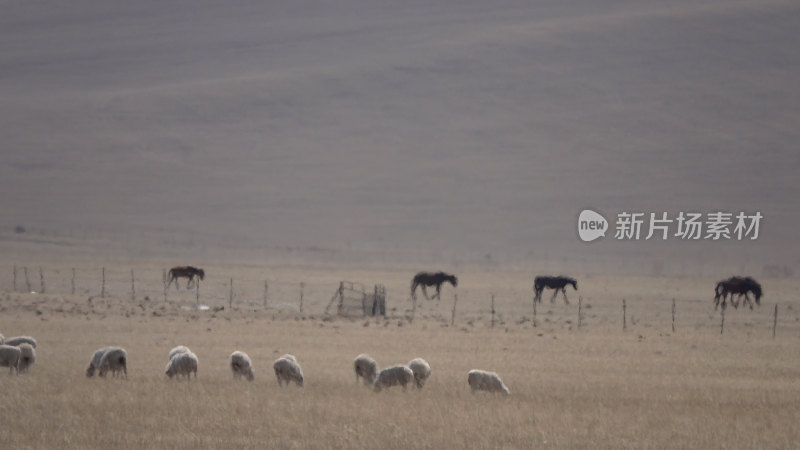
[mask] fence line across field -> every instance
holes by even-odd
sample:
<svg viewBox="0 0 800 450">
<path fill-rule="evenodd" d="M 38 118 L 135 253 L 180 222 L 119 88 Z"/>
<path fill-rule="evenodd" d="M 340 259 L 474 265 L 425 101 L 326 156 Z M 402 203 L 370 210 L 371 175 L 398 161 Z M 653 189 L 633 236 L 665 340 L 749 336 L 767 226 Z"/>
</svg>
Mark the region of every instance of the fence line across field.
<svg viewBox="0 0 800 450">
<path fill-rule="evenodd" d="M 115 270 L 105 267 L 74 267 L 66 269 L 46 269 L 15 265 L 12 269 L 12 290 L 39 293 L 48 291 L 46 285 L 49 284 L 50 292 L 86 295 L 103 297 L 121 297 L 126 296 L 132 300 L 147 298 L 152 299 L 162 298 L 168 301 L 172 298 L 182 300 L 187 292 L 192 292 L 196 304 L 208 300 L 225 300 L 231 307 L 240 300 L 247 301 L 261 299 L 260 306 L 268 306 L 269 297 L 288 293 L 290 287 L 281 285 L 286 283 L 248 277 L 226 277 L 212 276 L 199 283 L 195 283 L 192 289 L 185 289 L 185 280 L 180 280 L 167 287 L 165 274 L 167 270 L 157 269 L 141 269 Z M 295 291 L 294 298 L 303 299 L 307 296 L 304 287 L 292 282 Z"/>
<path fill-rule="evenodd" d="M 42 266 L 14 265 L 11 269 L 11 287 L 14 292 L 84 295 L 135 301 L 156 300 L 200 305 L 273 309 L 278 308 L 291 308 L 303 313 L 307 306 L 323 311 L 331 288 L 330 284 L 275 280 L 270 278 L 236 277 L 226 273 L 206 276 L 204 280 L 188 287 L 185 279 L 167 285 L 167 270 L 139 267 L 127 269 L 117 269 L 101 266 L 89 267 L 49 268 Z M 424 313 L 454 327 L 462 321 L 471 322 L 485 313 L 488 317 L 487 326 L 494 327 L 520 314 L 523 321 L 530 320 L 533 328 L 552 327 L 559 315 L 569 316 L 569 309 L 577 307 L 576 324 L 579 329 L 608 324 L 607 317 L 613 317 L 613 295 L 606 294 L 595 298 L 579 296 L 577 304 L 533 302 L 532 317 L 527 320 L 524 310 L 525 298 L 531 299 L 530 294 L 506 289 L 502 296 L 492 293 L 482 301 L 479 294 L 460 291 L 472 309 L 456 308 L 465 302 L 459 303 L 459 290 L 453 289 L 452 303 L 441 300 L 423 300 L 421 304 L 409 297 L 396 285 L 394 311 L 412 320 L 424 307 Z M 734 317 L 726 314 L 724 308 L 710 313 L 708 308 L 697 305 L 707 300 L 683 300 L 679 302 L 673 297 L 661 307 L 659 302 L 642 299 L 633 302 L 629 299 L 621 298 L 620 308 L 622 332 L 641 323 L 646 327 L 665 326 L 674 334 L 683 329 L 710 327 L 715 321 L 722 335 L 730 326 L 757 329 L 766 328 L 773 337 L 777 336 L 779 320 L 783 328 L 796 330 L 800 318 L 792 315 L 792 304 L 781 310 L 788 320 L 780 321 L 778 303 L 770 310 L 770 314 L 747 311 Z M 689 316 L 681 311 L 690 307 L 702 312 Z M 546 308 L 544 322 L 540 317 L 542 307 Z M 482 303 L 486 305 L 485 309 L 474 307 Z M 573 319 L 563 319 L 569 324 Z M 552 311 L 560 311 L 555 317 Z M 595 311 L 605 311 L 602 315 Z"/>
</svg>

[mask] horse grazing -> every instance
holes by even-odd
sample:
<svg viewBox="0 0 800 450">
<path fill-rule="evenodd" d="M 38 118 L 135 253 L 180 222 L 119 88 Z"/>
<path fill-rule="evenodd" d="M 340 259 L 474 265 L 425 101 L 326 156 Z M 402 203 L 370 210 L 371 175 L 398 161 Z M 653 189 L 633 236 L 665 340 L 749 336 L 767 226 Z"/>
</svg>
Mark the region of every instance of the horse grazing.
<svg viewBox="0 0 800 450">
<path fill-rule="evenodd" d="M 537 276 L 534 280 L 533 288 L 535 293 L 534 300 L 535 301 L 541 302 L 541 297 L 542 291 L 546 288 L 554 289 L 555 291 L 551 299 L 551 303 L 554 302 L 559 291 L 563 292 L 564 299 L 566 304 L 569 304 L 565 289 L 567 285 L 571 285 L 577 291 L 577 281 L 573 278 L 562 276 Z"/>
<path fill-rule="evenodd" d="M 413 299 L 416 299 L 416 290 L 418 286 L 421 286 L 424 297 L 429 300 L 433 298 L 440 299 L 441 285 L 445 282 L 449 282 L 453 287 L 457 287 L 458 280 L 456 276 L 442 272 L 431 273 L 425 272 L 419 272 L 414 277 L 411 283 L 411 295 Z M 436 289 L 436 293 L 433 297 L 429 298 L 426 291 L 426 286 L 435 286 Z"/>
<path fill-rule="evenodd" d="M 725 310 L 727 296 L 730 295 L 731 303 L 735 308 L 738 308 L 739 301 L 743 295 L 745 304 L 749 304 L 751 310 L 754 307 L 748 295 L 749 291 L 753 293 L 757 305 L 760 305 L 760 299 L 762 295 L 762 289 L 760 284 L 750 277 L 735 276 L 728 279 L 718 282 L 715 288 L 715 295 L 714 299 L 715 305 L 715 311 L 721 305 Z M 739 295 L 738 299 L 734 299 L 735 294 Z"/>
<path fill-rule="evenodd" d="M 176 288 L 178 290 L 178 278 L 187 278 L 187 289 L 191 288 L 194 284 L 194 283 L 204 279 L 205 274 L 203 269 L 190 266 L 180 266 L 169 269 L 168 276 L 167 289 L 171 285 L 174 280 Z"/>
</svg>

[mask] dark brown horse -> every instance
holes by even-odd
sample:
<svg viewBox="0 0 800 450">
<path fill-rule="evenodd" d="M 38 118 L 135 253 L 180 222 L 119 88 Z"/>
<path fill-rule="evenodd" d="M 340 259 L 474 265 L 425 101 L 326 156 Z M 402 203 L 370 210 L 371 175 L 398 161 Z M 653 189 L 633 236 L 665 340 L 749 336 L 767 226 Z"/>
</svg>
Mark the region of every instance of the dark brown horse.
<svg viewBox="0 0 800 450">
<path fill-rule="evenodd" d="M 439 299 L 440 295 L 441 285 L 445 282 L 449 282 L 453 287 L 457 286 L 458 281 L 456 276 L 442 272 L 431 273 L 425 272 L 419 272 L 414 277 L 411 283 L 411 295 L 413 299 L 416 299 L 416 290 L 418 286 L 421 286 L 424 297 L 429 300 L 433 298 Z M 428 297 L 426 290 L 426 286 L 435 286 L 436 290 L 436 294 L 431 298 Z"/>
<path fill-rule="evenodd" d="M 744 303 L 749 305 L 753 310 L 753 304 L 748 295 L 749 291 L 753 293 L 757 305 L 760 305 L 760 299 L 763 293 L 760 284 L 750 277 L 735 276 L 728 279 L 718 282 L 715 288 L 715 295 L 714 299 L 715 305 L 715 310 L 721 305 L 724 310 L 726 307 L 726 298 L 730 295 L 731 304 L 738 309 L 739 300 L 744 296 Z M 738 294 L 739 298 L 734 300 L 734 294 Z"/>
<path fill-rule="evenodd" d="M 203 269 L 190 266 L 180 266 L 169 269 L 168 276 L 167 289 L 171 285 L 174 280 L 176 288 L 178 290 L 178 278 L 187 278 L 187 289 L 191 288 L 194 284 L 194 283 L 204 279 L 205 274 Z"/>
<path fill-rule="evenodd" d="M 556 290 L 551 298 L 551 303 L 554 302 L 559 291 L 563 293 L 564 299 L 566 304 L 569 304 L 565 289 L 567 285 L 571 285 L 577 291 L 577 281 L 573 278 L 562 276 L 537 276 L 534 280 L 533 290 L 535 291 L 534 301 L 541 302 L 541 297 L 542 293 L 545 288 L 550 288 Z"/>
</svg>

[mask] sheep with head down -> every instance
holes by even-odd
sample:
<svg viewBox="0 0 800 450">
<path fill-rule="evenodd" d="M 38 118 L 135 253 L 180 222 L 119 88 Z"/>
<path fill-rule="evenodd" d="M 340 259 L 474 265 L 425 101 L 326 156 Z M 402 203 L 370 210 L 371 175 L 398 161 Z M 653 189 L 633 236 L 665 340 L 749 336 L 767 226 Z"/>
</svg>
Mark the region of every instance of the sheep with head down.
<svg viewBox="0 0 800 450">
<path fill-rule="evenodd" d="M 98 376 L 103 377 L 110 371 L 115 378 L 122 375 L 127 379 L 127 352 L 122 348 L 118 347 L 114 347 L 107 350 L 101 357 L 98 368 Z"/>
<path fill-rule="evenodd" d="M 284 381 L 287 387 L 291 381 L 294 381 L 298 387 L 302 388 L 304 385 L 304 378 L 302 370 L 299 364 L 294 356 L 290 354 L 286 354 L 279 358 L 274 362 L 273 367 L 279 386 L 282 388 Z"/>
<path fill-rule="evenodd" d="M 115 348 L 110 346 L 101 348 L 95 351 L 88 367 L 87 366 L 86 375 L 88 377 L 92 377 L 97 370 L 99 370 L 101 360 L 104 354 L 108 351 Z"/>
<path fill-rule="evenodd" d="M 354 369 L 357 383 L 360 377 L 363 379 L 364 384 L 373 385 L 378 375 L 378 364 L 373 358 L 366 354 L 359 354 L 354 361 Z"/>
<path fill-rule="evenodd" d="M 10 371 L 9 374 L 13 374 L 15 369 L 19 375 L 19 361 L 20 361 L 22 352 L 19 348 L 15 346 L 3 345 L 0 344 L 0 366 L 9 367 Z"/>
<path fill-rule="evenodd" d="M 179 380 L 181 376 L 186 376 L 187 380 L 191 378 L 191 374 L 194 374 L 195 379 L 197 379 L 198 359 L 194 353 L 190 352 L 181 352 L 175 354 L 170 360 L 167 365 L 165 373 L 171 380 L 173 376 L 177 376 Z"/>
<path fill-rule="evenodd" d="M 468 383 L 471 389 L 471 392 L 474 393 L 479 390 L 491 392 L 495 393 L 500 392 L 505 395 L 509 395 L 510 391 L 502 381 L 497 373 L 480 370 L 472 370 L 468 372 Z"/>
<path fill-rule="evenodd" d="M 22 373 L 27 372 L 30 367 L 35 363 L 36 358 L 36 354 L 34 349 L 31 345 L 26 343 L 21 343 L 18 347 L 20 350 L 20 358 L 18 368 L 18 372 Z"/>
<path fill-rule="evenodd" d="M 417 388 L 421 389 L 431 374 L 431 368 L 427 361 L 421 358 L 415 358 L 409 362 L 408 366 L 411 370 L 414 376 L 414 381 Z"/>
<path fill-rule="evenodd" d="M 234 351 L 230 356 L 229 360 L 234 379 L 238 379 L 245 376 L 250 382 L 254 380 L 253 368 L 251 359 L 246 353 L 239 351 Z"/>
<path fill-rule="evenodd" d="M 405 391 L 407 385 L 412 383 L 414 379 L 414 375 L 411 369 L 408 366 L 400 365 L 395 366 L 384 369 L 379 372 L 377 379 L 374 384 L 374 392 L 380 392 L 382 389 L 398 385 L 402 386 L 403 390 Z"/>
</svg>

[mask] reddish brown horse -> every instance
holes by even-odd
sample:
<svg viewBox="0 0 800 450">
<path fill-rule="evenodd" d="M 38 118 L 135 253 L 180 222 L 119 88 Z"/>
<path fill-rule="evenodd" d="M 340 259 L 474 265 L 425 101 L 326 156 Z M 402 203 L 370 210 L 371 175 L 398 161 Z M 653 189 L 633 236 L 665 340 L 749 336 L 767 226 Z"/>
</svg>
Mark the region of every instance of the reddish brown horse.
<svg viewBox="0 0 800 450">
<path fill-rule="evenodd" d="M 757 305 L 760 305 L 760 299 L 763 294 L 762 289 L 760 284 L 750 277 L 745 277 L 735 276 L 728 279 L 718 282 L 715 288 L 715 310 L 721 305 L 725 310 L 727 296 L 730 295 L 731 303 L 735 308 L 738 308 L 739 301 L 744 295 L 744 303 L 749 305 L 753 310 L 753 304 L 748 295 L 749 291 L 753 293 Z M 739 299 L 734 299 L 734 294 L 738 294 Z"/>
<path fill-rule="evenodd" d="M 445 282 L 449 282 L 453 287 L 457 286 L 458 281 L 456 276 L 442 272 L 431 273 L 425 272 L 420 272 L 416 274 L 411 283 L 411 293 L 412 299 L 416 299 L 416 290 L 418 286 L 421 286 L 424 297 L 429 300 L 433 298 L 439 299 L 440 295 L 441 285 Z M 435 286 L 436 290 L 436 294 L 433 297 L 429 298 L 426 291 L 426 286 Z"/>
<path fill-rule="evenodd" d="M 176 288 L 178 290 L 178 278 L 187 278 L 187 289 L 191 288 L 194 284 L 194 283 L 204 279 L 205 274 L 203 269 L 190 266 L 177 266 L 179 267 L 174 267 L 169 270 L 168 276 L 167 289 L 171 285 L 174 280 Z"/>
</svg>

